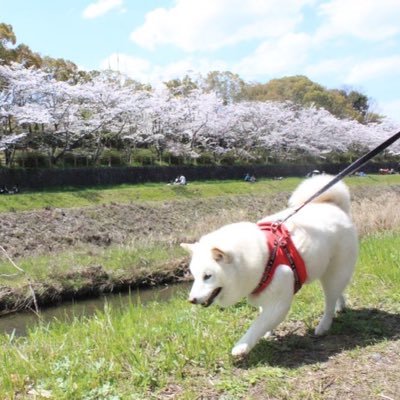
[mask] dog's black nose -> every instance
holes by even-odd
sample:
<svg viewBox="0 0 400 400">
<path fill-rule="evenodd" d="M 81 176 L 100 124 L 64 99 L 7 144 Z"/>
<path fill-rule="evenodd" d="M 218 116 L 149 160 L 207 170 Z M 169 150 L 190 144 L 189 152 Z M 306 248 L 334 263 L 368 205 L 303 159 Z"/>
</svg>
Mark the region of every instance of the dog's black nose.
<svg viewBox="0 0 400 400">
<path fill-rule="evenodd" d="M 197 299 L 195 298 L 189 298 L 188 301 L 193 304 L 197 304 Z"/>
</svg>

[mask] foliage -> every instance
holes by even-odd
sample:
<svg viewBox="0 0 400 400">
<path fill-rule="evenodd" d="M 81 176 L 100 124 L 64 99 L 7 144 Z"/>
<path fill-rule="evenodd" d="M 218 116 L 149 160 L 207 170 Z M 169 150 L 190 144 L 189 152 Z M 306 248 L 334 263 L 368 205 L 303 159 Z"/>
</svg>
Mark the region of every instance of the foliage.
<svg viewBox="0 0 400 400">
<path fill-rule="evenodd" d="M 233 73 L 229 71 L 219 72 L 221 71 L 210 71 L 207 75 L 203 80 L 202 84 L 203 88 L 206 92 L 213 92 L 217 93 L 218 97 L 226 104 L 239 101 L 243 99 L 243 91 L 246 85 L 244 81 L 238 75 Z"/>
<path fill-rule="evenodd" d="M 379 121 L 381 117 L 371 112 L 371 108 L 370 101 L 367 96 L 357 90 L 349 89 L 338 90 L 336 89 L 327 89 L 304 76 L 292 76 L 279 79 L 274 79 L 264 84 L 256 83 L 245 87 L 245 96 L 248 100 L 257 101 L 285 101 L 289 100 L 301 105 L 306 106 L 314 105 L 319 108 L 323 108 L 339 118 L 349 118 L 357 120 L 364 123 L 375 121 Z"/>
</svg>

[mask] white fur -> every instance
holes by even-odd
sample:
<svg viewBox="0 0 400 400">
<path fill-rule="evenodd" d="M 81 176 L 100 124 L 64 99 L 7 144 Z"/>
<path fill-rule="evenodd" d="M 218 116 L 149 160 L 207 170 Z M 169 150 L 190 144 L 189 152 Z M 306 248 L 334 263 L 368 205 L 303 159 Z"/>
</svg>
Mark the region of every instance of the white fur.
<svg viewBox="0 0 400 400">
<path fill-rule="evenodd" d="M 251 294 L 261 279 L 269 254 L 264 235 L 255 223 L 247 222 L 240 222 L 224 226 L 204 236 L 196 244 L 182 244 L 192 255 L 190 269 L 194 277 L 194 282 L 188 299 L 193 303 L 209 305 L 218 288 L 222 288 L 212 302 L 221 306 L 226 307 L 234 304 L 247 295 L 250 304 L 260 308 L 260 314 L 245 334 L 235 345 L 232 351 L 233 356 L 241 356 L 247 354 L 263 336 L 268 335 L 286 316 L 290 308 L 293 297 L 294 277 L 289 265 L 279 265 L 269 286 L 257 296 Z M 315 330 L 316 335 L 322 335 L 330 328 L 335 311 L 345 308 L 343 292 L 350 280 L 353 272 L 358 252 L 358 243 L 357 234 L 350 216 L 350 193 L 343 182 L 338 182 L 333 187 L 300 210 L 285 223 L 291 234 L 293 241 L 306 265 L 308 277 L 306 283 L 317 279 L 321 281 L 325 296 L 325 309 L 323 317 Z M 295 191 L 289 200 L 289 208 L 263 219 L 262 221 L 280 221 L 333 178 L 328 175 L 314 177 L 304 181 Z"/>
</svg>

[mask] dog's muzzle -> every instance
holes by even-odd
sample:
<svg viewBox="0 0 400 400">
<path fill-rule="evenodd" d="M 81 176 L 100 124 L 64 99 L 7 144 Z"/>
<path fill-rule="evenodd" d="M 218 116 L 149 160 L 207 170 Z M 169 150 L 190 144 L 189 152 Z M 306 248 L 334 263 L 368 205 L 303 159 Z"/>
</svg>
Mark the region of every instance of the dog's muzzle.
<svg viewBox="0 0 400 400">
<path fill-rule="evenodd" d="M 207 307 L 211 305 L 214 301 L 215 299 L 220 293 L 222 289 L 222 287 L 217 287 L 219 288 L 214 289 L 211 294 L 206 300 L 206 301 L 202 303 L 200 304 L 204 307 Z M 198 302 L 197 298 L 194 298 L 189 300 L 192 304 L 198 304 Z"/>
</svg>

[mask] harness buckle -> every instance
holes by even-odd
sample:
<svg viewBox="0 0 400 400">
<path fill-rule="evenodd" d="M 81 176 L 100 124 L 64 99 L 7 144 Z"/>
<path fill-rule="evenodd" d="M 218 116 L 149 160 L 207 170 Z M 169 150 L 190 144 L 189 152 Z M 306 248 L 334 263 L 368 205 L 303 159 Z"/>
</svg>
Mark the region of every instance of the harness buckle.
<svg viewBox="0 0 400 400">
<path fill-rule="evenodd" d="M 271 225 L 271 230 L 274 234 L 276 232 L 279 227 L 282 223 L 281 221 L 275 221 L 277 222 L 273 222 Z"/>
</svg>

